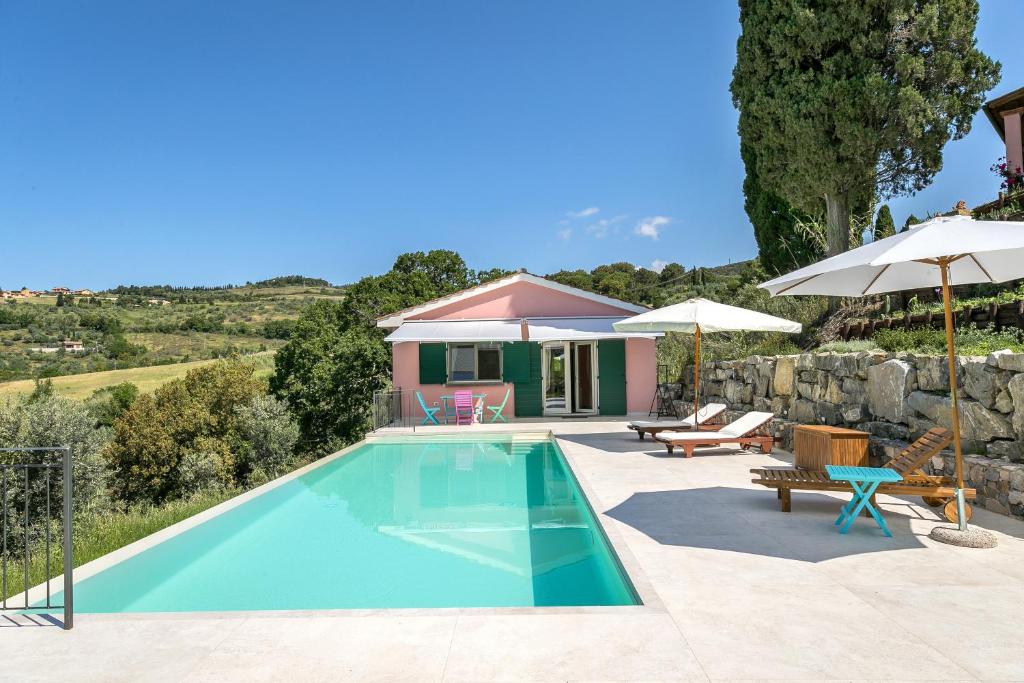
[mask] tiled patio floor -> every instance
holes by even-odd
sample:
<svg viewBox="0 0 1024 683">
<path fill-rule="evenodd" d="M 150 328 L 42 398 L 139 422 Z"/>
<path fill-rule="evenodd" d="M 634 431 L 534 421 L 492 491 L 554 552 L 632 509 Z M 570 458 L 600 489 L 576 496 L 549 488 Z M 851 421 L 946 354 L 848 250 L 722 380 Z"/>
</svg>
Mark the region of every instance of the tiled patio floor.
<svg viewBox="0 0 1024 683">
<path fill-rule="evenodd" d="M 75 629 L 66 633 L 50 625 L 0 627 L 1 678 L 16 671 L 15 679 L 136 680 L 570 680 L 802 679 L 1024 680 L 1024 645 L 1019 630 L 1024 599 L 1024 523 L 979 510 L 974 522 L 999 534 L 1000 546 L 991 550 L 962 549 L 934 543 L 926 535 L 937 519 L 931 510 L 911 500 L 880 498 L 894 537 L 886 540 L 870 520 L 860 518 L 846 537 L 832 527 L 841 499 L 822 493 L 793 494 L 793 514 L 779 513 L 774 492 L 750 484 L 749 467 L 786 462 L 789 456 L 708 450 L 687 461 L 625 431 L 620 423 L 594 420 L 516 423 L 500 429 L 553 430 L 647 603 L 644 607 L 546 610 L 425 610 L 187 615 L 78 615 Z"/>
</svg>

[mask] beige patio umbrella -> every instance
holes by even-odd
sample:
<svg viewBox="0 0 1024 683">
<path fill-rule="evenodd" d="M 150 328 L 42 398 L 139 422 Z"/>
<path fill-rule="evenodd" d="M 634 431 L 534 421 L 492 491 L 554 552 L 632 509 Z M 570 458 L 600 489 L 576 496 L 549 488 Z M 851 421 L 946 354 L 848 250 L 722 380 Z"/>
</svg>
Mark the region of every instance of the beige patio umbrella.
<svg viewBox="0 0 1024 683">
<path fill-rule="evenodd" d="M 960 531 L 967 531 L 963 486 L 963 460 L 961 444 L 950 286 L 985 282 L 996 283 L 1024 277 L 1024 222 L 974 220 L 965 214 L 948 217 L 937 217 L 913 226 L 904 232 L 823 260 L 759 285 L 774 295 L 823 295 L 856 297 L 903 290 L 941 287 L 944 306 L 951 402 L 951 417 L 955 454 L 958 524 Z"/>
<path fill-rule="evenodd" d="M 699 407 L 699 379 L 701 334 L 707 332 L 738 331 L 767 331 L 791 333 L 799 333 L 803 327 L 799 323 L 751 310 L 719 303 L 701 298 L 693 298 L 683 302 L 646 312 L 613 324 L 613 328 L 618 332 L 682 332 L 695 334 L 694 403 L 694 421 Z"/>
</svg>

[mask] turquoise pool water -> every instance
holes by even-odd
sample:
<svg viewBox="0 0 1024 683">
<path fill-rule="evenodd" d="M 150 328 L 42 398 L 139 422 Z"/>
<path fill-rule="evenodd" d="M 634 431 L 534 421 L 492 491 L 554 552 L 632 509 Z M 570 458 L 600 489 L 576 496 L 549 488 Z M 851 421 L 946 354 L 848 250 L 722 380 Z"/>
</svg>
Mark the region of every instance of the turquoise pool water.
<svg viewBox="0 0 1024 683">
<path fill-rule="evenodd" d="M 136 612 L 490 606 L 633 605 L 639 602 L 556 445 L 548 440 L 527 442 L 496 439 L 465 441 L 428 441 L 418 438 L 400 443 L 371 443 L 76 584 L 75 607 L 78 612 Z"/>
</svg>

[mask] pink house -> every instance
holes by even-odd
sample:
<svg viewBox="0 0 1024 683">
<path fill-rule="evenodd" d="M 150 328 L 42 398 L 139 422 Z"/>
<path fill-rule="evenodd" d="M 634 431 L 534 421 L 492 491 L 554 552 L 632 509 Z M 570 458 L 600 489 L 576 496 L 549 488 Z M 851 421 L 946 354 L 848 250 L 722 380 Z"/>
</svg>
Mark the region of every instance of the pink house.
<svg viewBox="0 0 1024 683">
<path fill-rule="evenodd" d="M 466 388 L 483 397 L 487 406 L 498 406 L 510 391 L 504 415 L 523 417 L 554 415 L 621 415 L 648 412 L 656 386 L 655 334 L 626 334 L 615 332 L 612 323 L 648 310 L 640 306 L 564 285 L 522 271 L 379 319 L 376 325 L 391 331 L 386 340 L 393 345 L 393 382 L 396 389 L 421 392 L 427 405 L 440 404 L 457 389 Z M 413 401 L 414 412 L 420 412 L 418 402 Z"/>
<path fill-rule="evenodd" d="M 1009 169 L 1024 169 L 1024 145 L 1022 145 L 1022 113 L 1024 113 L 1024 87 L 987 102 L 984 106 L 984 111 L 1004 142 L 1006 150 L 1005 155 Z"/>
</svg>

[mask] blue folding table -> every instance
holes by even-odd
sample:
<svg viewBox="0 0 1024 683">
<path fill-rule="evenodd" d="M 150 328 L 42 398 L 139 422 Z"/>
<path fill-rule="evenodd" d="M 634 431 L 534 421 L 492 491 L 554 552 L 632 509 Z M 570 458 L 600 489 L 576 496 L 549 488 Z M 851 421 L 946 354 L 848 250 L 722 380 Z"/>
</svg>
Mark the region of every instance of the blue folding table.
<svg viewBox="0 0 1024 683">
<path fill-rule="evenodd" d="M 853 522 L 863 509 L 867 509 L 887 537 L 892 536 L 883 517 L 871 502 L 872 497 L 881 483 L 895 482 L 902 480 L 902 476 L 894 470 L 887 468 L 878 468 L 837 465 L 826 465 L 826 470 L 831 480 L 848 482 L 854 493 L 851 501 L 843 507 L 834 525 L 840 526 L 839 533 L 846 534 Z"/>
</svg>

